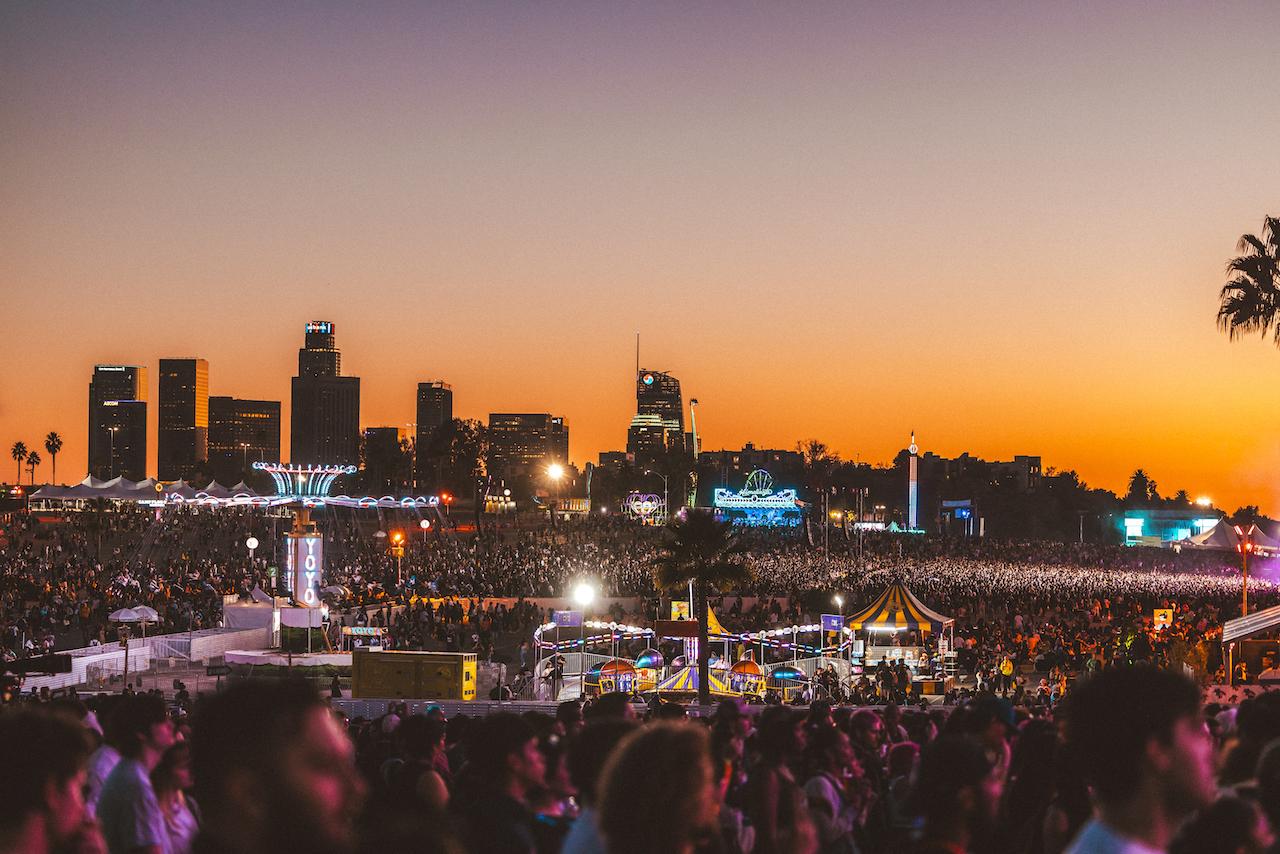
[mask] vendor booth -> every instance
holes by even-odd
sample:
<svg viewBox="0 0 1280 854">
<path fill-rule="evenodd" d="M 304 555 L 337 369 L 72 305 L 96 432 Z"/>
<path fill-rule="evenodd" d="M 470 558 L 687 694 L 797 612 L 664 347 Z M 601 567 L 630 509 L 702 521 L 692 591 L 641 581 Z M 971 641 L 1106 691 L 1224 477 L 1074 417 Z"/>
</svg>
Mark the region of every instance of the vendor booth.
<svg viewBox="0 0 1280 854">
<path fill-rule="evenodd" d="M 901 583 L 893 583 L 877 599 L 860 612 L 846 619 L 846 627 L 852 631 L 866 633 L 866 642 L 861 663 L 864 668 L 876 667 L 882 660 L 892 661 L 903 660 L 917 676 L 932 676 L 933 672 L 923 672 L 927 658 L 924 646 L 911 646 L 896 642 L 898 633 L 915 630 L 923 639 L 926 634 L 938 634 L 941 647 L 946 649 L 941 663 L 948 674 L 954 673 L 954 619 L 940 614 L 928 607 Z"/>
</svg>

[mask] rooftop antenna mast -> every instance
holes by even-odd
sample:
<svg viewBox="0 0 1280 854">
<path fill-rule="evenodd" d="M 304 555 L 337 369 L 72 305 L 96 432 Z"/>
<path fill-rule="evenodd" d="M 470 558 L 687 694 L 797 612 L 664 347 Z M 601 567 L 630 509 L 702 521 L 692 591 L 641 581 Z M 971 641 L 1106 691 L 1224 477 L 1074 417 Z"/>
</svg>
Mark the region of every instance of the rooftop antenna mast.
<svg viewBox="0 0 1280 854">
<path fill-rule="evenodd" d="M 640 333 L 638 330 L 636 333 L 636 374 L 638 377 L 640 370 Z"/>
</svg>

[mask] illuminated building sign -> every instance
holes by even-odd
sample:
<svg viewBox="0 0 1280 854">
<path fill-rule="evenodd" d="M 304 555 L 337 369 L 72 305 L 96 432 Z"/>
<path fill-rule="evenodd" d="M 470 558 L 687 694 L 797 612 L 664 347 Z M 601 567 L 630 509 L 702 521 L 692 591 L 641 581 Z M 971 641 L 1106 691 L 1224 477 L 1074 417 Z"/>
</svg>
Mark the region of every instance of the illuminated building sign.
<svg viewBox="0 0 1280 854">
<path fill-rule="evenodd" d="M 317 534 L 289 535 L 287 541 L 286 568 L 286 581 L 296 602 L 305 607 L 319 607 L 323 565 L 323 543 L 321 535 Z"/>
<path fill-rule="evenodd" d="M 305 331 L 309 333 L 332 334 L 332 323 L 328 322 L 313 321 L 306 324 Z"/>
<path fill-rule="evenodd" d="M 780 527 L 791 527 L 800 525 L 800 510 L 796 489 L 786 489 L 774 491 L 772 477 L 764 469 L 757 469 L 750 474 L 742 490 L 737 492 L 721 488 L 715 489 L 713 495 L 713 506 L 736 524 L 752 526 Z"/>
</svg>

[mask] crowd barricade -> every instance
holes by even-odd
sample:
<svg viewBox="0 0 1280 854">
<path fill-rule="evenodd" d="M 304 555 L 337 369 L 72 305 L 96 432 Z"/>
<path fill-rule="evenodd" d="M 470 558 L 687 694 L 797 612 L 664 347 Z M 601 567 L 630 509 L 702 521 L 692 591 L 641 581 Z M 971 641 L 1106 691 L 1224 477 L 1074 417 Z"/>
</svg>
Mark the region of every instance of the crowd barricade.
<svg viewBox="0 0 1280 854">
<path fill-rule="evenodd" d="M 198 631 L 129 638 L 128 644 L 128 674 L 145 673 L 161 662 L 205 662 L 222 656 L 227 649 L 264 647 L 269 645 L 269 629 L 207 629 Z M 125 672 L 125 650 L 120 642 L 114 641 L 107 644 L 62 651 L 58 654 L 71 656 L 72 670 L 68 673 L 26 677 L 23 682 L 24 691 L 82 686 L 97 690 L 119 687 Z"/>
</svg>

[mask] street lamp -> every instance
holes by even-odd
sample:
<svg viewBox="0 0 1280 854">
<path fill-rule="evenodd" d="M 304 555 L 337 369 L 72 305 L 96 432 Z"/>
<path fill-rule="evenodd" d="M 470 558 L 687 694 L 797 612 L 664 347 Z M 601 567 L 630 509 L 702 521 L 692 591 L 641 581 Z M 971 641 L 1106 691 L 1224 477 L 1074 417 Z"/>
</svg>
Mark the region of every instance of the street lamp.
<svg viewBox="0 0 1280 854">
<path fill-rule="evenodd" d="M 390 538 L 393 545 L 393 553 L 397 559 L 397 587 L 403 587 L 402 568 L 402 559 L 404 552 L 403 541 L 404 543 L 404 532 L 397 530 L 391 534 Z"/>
<path fill-rule="evenodd" d="M 551 522 L 554 529 L 556 522 L 556 515 L 558 511 L 558 504 L 560 496 L 560 484 L 565 475 L 565 467 L 558 463 L 552 463 L 547 467 L 546 472 L 547 477 L 555 486 L 555 495 L 551 507 Z"/>
<path fill-rule="evenodd" d="M 585 697 L 585 624 L 586 611 L 595 599 L 596 593 L 595 588 L 587 582 L 580 582 L 574 589 L 572 593 L 573 600 L 581 609 L 580 632 L 579 668 L 580 699 Z"/>
<path fill-rule="evenodd" d="M 426 534 L 430 526 L 430 522 L 425 518 L 419 520 L 419 526 L 422 532 L 424 547 L 426 542 Z"/>
<path fill-rule="evenodd" d="M 840 631 L 837 635 L 836 644 L 836 656 L 838 657 L 840 644 L 843 642 L 844 621 L 843 623 L 843 610 L 844 600 L 842 596 L 838 593 L 833 596 L 833 603 L 838 607 L 841 618 L 841 627 Z M 852 655 L 852 647 L 850 644 L 850 659 Z"/>
<path fill-rule="evenodd" d="M 259 547 L 260 543 L 256 537 L 251 536 L 244 542 L 249 552 L 251 562 L 254 557 L 255 550 Z"/>
<path fill-rule="evenodd" d="M 670 514 L 668 488 L 668 476 L 662 473 L 651 470 L 646 470 L 645 475 L 657 475 L 662 479 L 664 486 L 664 513 L 669 520 Z"/>
</svg>

